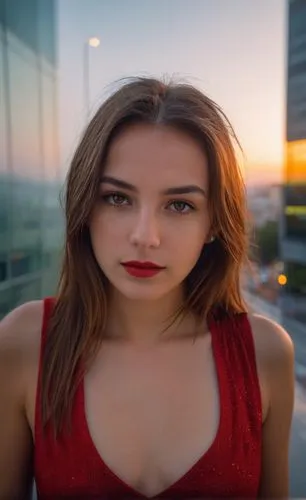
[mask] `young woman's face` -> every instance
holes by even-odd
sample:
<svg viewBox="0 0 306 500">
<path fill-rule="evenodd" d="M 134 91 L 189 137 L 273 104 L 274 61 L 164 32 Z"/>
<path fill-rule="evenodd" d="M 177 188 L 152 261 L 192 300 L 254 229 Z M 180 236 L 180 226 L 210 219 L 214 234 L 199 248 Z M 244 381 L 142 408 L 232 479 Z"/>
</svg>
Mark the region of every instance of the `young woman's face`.
<svg viewBox="0 0 306 500">
<path fill-rule="evenodd" d="M 184 133 L 168 127 L 151 125 L 135 125 L 129 127 L 118 136 L 111 145 L 99 189 L 99 198 L 94 208 L 90 222 L 90 232 L 93 250 L 98 263 L 112 285 L 127 298 L 139 300 L 148 299 L 155 300 L 164 296 L 179 287 L 197 262 L 203 246 L 209 237 L 210 226 L 207 201 L 208 179 L 207 158 L 196 141 Z"/>
</svg>

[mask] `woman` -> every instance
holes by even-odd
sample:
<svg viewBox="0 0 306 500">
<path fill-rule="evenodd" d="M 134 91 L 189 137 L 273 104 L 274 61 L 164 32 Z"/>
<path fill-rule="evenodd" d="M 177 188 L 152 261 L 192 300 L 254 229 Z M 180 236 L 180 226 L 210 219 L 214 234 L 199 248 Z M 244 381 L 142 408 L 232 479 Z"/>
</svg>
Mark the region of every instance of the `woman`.
<svg viewBox="0 0 306 500">
<path fill-rule="evenodd" d="M 278 325 L 263 317 L 248 315 L 241 293 L 239 281 L 247 253 L 244 187 L 235 155 L 235 136 L 229 123 L 218 106 L 191 85 L 167 84 L 148 77 L 129 81 L 103 104 L 89 125 L 74 156 L 68 176 L 66 198 L 66 246 L 59 287 L 56 297 L 24 304 L 10 313 L 1 324 L 0 498 L 24 498 L 34 475 L 39 498 L 125 498 L 258 497 L 288 497 L 288 445 L 293 403 L 293 346 L 287 333 Z"/>
</svg>

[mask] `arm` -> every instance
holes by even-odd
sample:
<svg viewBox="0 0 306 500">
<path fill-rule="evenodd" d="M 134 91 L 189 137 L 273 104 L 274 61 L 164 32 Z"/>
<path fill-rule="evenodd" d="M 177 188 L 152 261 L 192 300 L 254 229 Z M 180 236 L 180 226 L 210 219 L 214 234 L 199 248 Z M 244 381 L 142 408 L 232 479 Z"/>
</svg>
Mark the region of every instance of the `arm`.
<svg viewBox="0 0 306 500">
<path fill-rule="evenodd" d="M 267 407 L 263 424 L 262 459 L 262 470 L 260 492 L 260 498 L 289 498 L 289 467 L 288 463 L 290 434 L 294 402 L 294 349 L 291 339 L 285 330 L 277 324 L 263 317 L 255 316 L 251 321 L 255 343 L 256 356 L 259 373 L 263 375 L 261 384 L 265 389 L 267 396 Z"/>
<path fill-rule="evenodd" d="M 15 310 L 0 322 L 0 499 L 23 499 L 30 498 L 33 477 L 32 472 L 32 453 L 33 445 L 31 431 L 27 421 L 25 409 L 24 356 L 24 327 L 30 312 L 27 304 Z"/>
</svg>

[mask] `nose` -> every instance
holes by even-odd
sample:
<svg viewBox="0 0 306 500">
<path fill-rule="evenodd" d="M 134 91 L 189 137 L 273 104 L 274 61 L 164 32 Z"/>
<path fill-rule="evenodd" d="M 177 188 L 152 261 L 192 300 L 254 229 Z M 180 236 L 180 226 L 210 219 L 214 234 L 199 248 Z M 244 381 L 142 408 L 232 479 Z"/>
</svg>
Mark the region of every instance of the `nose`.
<svg viewBox="0 0 306 500">
<path fill-rule="evenodd" d="M 158 248 L 160 244 L 160 233 L 157 218 L 155 214 L 151 213 L 147 210 L 141 210 L 137 215 L 134 222 L 130 235 L 130 241 L 134 246 L 146 248 Z"/>
</svg>

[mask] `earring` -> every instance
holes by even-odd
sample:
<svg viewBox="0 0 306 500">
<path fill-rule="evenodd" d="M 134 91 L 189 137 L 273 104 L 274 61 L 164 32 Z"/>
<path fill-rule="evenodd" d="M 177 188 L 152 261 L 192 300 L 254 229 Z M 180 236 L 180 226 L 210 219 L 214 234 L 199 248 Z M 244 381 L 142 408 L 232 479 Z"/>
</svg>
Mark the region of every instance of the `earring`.
<svg viewBox="0 0 306 500">
<path fill-rule="evenodd" d="M 215 237 L 213 236 L 211 236 L 210 241 L 209 239 L 208 243 L 211 243 L 215 241 Z"/>
</svg>

